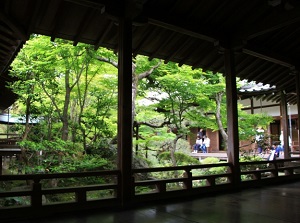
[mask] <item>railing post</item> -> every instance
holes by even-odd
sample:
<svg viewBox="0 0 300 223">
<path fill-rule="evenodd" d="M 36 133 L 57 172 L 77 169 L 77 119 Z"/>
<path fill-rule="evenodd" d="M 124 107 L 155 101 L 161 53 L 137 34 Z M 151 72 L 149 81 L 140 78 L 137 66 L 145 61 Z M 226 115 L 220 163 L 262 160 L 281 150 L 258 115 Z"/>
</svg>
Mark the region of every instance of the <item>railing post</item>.
<svg viewBox="0 0 300 223">
<path fill-rule="evenodd" d="M 294 173 L 294 169 L 286 169 L 288 170 L 284 170 L 285 175 L 289 176 L 287 175 L 293 175 Z"/>
<path fill-rule="evenodd" d="M 191 169 L 186 169 L 184 173 L 184 177 L 186 178 L 184 181 L 184 188 L 187 189 L 188 189 L 188 190 L 193 188 L 192 179 L 192 174 Z"/>
<path fill-rule="evenodd" d="M 257 172 L 259 173 L 254 173 L 253 175 L 253 179 L 256 180 L 261 180 L 261 172 Z"/>
<path fill-rule="evenodd" d="M 272 161 L 272 163 L 274 167 L 274 168 L 271 172 L 271 176 L 274 177 L 278 177 L 278 166 L 276 162 L 277 161 Z"/>
<path fill-rule="evenodd" d="M 131 180 L 132 190 L 131 191 L 132 195 L 131 193 L 131 197 L 133 200 L 136 194 L 135 185 L 135 178 L 134 174 L 132 174 Z"/>
<path fill-rule="evenodd" d="M 232 163 L 229 163 L 229 165 L 227 171 L 229 174 L 230 172 L 230 176 L 227 178 L 230 183 L 233 184 L 234 180 L 233 177 L 234 179 L 233 174 L 233 167 Z M 241 171 L 240 173 L 240 179 L 241 177 Z"/>
<path fill-rule="evenodd" d="M 294 168 L 288 168 L 290 169 L 285 169 L 284 171 L 285 175 L 293 175 L 294 173 Z M 284 162 L 283 165 L 285 167 L 292 167 L 292 163 L 290 163 Z"/>
<path fill-rule="evenodd" d="M 213 176 L 209 176 L 206 180 L 206 185 L 209 186 L 215 186 L 216 185 L 215 181 L 215 177 Z"/>
<path fill-rule="evenodd" d="M 42 205 L 42 186 L 40 182 L 40 179 L 34 179 L 34 180 L 31 186 L 32 190 L 31 201 L 31 206 L 34 207 L 41 207 Z"/>
<path fill-rule="evenodd" d="M 156 184 L 157 191 L 160 193 L 165 193 L 166 191 L 166 183 L 164 182 L 160 182 Z"/>
<path fill-rule="evenodd" d="M 81 191 L 77 191 L 75 195 L 76 197 L 76 202 L 79 203 L 83 203 L 87 201 L 86 191 L 84 190 L 79 190 Z"/>
</svg>

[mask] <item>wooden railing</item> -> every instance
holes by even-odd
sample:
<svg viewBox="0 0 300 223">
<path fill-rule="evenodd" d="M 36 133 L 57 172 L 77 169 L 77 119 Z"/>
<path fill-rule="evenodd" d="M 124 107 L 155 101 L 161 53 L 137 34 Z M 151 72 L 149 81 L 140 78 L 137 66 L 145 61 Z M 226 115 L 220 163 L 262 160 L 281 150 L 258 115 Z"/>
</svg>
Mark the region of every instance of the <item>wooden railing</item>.
<svg viewBox="0 0 300 223">
<path fill-rule="evenodd" d="M 266 161 L 244 162 L 240 162 L 241 171 L 242 187 L 256 186 L 265 185 L 271 183 L 282 182 L 300 178 L 300 158 L 292 158 L 288 159 L 279 159 L 271 161 Z"/>
<path fill-rule="evenodd" d="M 4 175 L 0 176 L 0 201 L 4 201 L 17 200 L 24 198 L 31 201 L 28 203 L 19 204 L 15 202 L 10 206 L 5 205 L 0 208 L 0 219 L 6 220 L 8 218 L 22 218 L 34 215 L 42 215 L 54 212 L 64 212 L 88 209 L 88 208 L 115 207 L 120 207 L 119 191 L 120 171 L 116 170 L 109 171 L 97 171 L 93 172 L 71 173 L 45 174 L 12 175 Z M 59 194 L 69 195 L 67 200 L 48 203 L 45 198 L 50 195 L 52 197 Z M 82 185 L 81 177 L 91 179 L 88 181 L 95 181 L 95 179 L 109 182 L 107 183 L 102 183 L 86 185 Z M 12 190 L 3 190 L 5 184 L 7 185 L 13 182 L 22 186 L 13 188 Z M 66 181 L 72 182 L 76 181 L 78 185 L 66 187 L 60 187 L 60 182 L 66 183 Z M 98 192 L 100 194 L 98 198 L 95 198 L 95 193 L 92 200 L 88 194 L 92 192 Z"/>
<path fill-rule="evenodd" d="M 134 189 L 132 196 L 132 203 L 138 204 L 142 202 L 183 197 L 194 196 L 218 192 L 225 192 L 245 187 L 263 185 L 275 182 L 281 182 L 293 179 L 300 179 L 300 158 L 292 158 L 292 159 L 268 161 L 246 162 L 240 162 L 241 174 L 241 182 L 233 184 L 233 166 L 229 163 L 225 163 L 171 167 L 136 169 L 132 170 L 132 185 Z M 24 213 L 33 215 L 66 211 L 73 211 L 87 209 L 113 207 L 121 207 L 120 191 L 121 187 L 120 183 L 121 171 L 117 170 L 103 171 L 76 173 L 44 174 L 16 175 L 4 175 L 0 176 L 0 201 L 4 199 L 26 197 L 31 201 L 27 204 L 19 206 L 15 204 L 7 207 L 0 207 L 0 220 L 8 217 L 7 212 L 12 215 L 24 217 Z M 60 187 L 59 181 L 72 181 L 81 182 L 77 179 L 95 177 L 105 179 L 105 183 L 100 183 L 88 185 L 71 185 L 67 187 Z M 9 184 L 13 181 L 26 182 L 27 186 L 13 190 L 3 191 L 3 185 Z M 70 194 L 70 199 L 63 201 L 48 203 L 45 198 L 48 196 L 54 196 L 58 194 Z M 106 196 L 101 195 L 97 198 L 94 196 L 97 191 L 101 194 L 105 194 Z M 89 193 L 94 193 L 91 199 Z"/>
<path fill-rule="evenodd" d="M 21 149 L 20 146 L 17 145 L 17 142 L 21 140 L 20 135 L 16 134 L 6 134 L 0 133 L 0 175 L 2 175 L 3 169 L 2 165 L 3 163 L 3 157 L 6 156 L 12 157 L 16 155 L 21 153 Z"/>
<path fill-rule="evenodd" d="M 9 133 L 0 133 L 0 144 L 14 144 L 19 141 L 20 141 L 21 137 L 19 134 Z"/>
<path fill-rule="evenodd" d="M 228 189 L 232 188 L 232 165 L 228 163 L 220 163 L 216 164 L 209 164 L 185 166 L 138 169 L 134 169 L 133 173 L 135 176 L 148 174 L 152 177 L 143 180 L 139 179 L 142 177 L 134 177 L 138 180 L 134 180 L 135 196 L 134 200 L 138 201 L 159 200 L 168 198 L 193 196 L 193 195 Z M 222 168 L 221 173 L 214 174 L 213 168 Z M 167 177 L 168 175 L 177 176 L 176 178 Z M 159 173 L 159 177 L 154 177 L 155 173 Z M 146 187 L 146 191 L 142 189 Z"/>
</svg>

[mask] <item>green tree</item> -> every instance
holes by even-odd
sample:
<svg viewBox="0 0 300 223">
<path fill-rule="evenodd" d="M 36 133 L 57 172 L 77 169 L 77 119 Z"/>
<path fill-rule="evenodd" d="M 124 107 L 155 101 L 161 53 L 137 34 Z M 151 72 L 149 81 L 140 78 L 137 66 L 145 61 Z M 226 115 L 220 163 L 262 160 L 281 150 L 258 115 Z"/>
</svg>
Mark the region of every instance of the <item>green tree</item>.
<svg viewBox="0 0 300 223">
<path fill-rule="evenodd" d="M 33 132 L 29 124 L 24 128 L 27 136 L 31 130 L 31 139 L 41 145 L 34 145 L 32 152 L 49 148 L 40 142 L 47 140 L 52 141 L 65 141 L 68 148 L 82 144 L 73 151 L 85 151 L 92 155 L 100 154 L 100 149 L 109 147 L 109 139 L 116 135 L 117 129 L 116 111 L 117 99 L 117 56 L 112 51 L 105 49 L 93 50 L 90 46 L 83 44 L 73 46 L 67 41 L 57 39 L 56 42 L 51 42 L 48 37 L 34 36 L 30 39 L 13 64 L 13 73 L 19 80 L 12 86 L 16 93 L 20 95 L 19 110 L 23 109 L 26 116 L 35 115 L 43 118 Z M 137 56 L 133 59 L 132 68 L 132 118 L 135 129 L 135 144 L 137 149 L 139 145 L 146 151 L 145 155 L 147 158 L 147 151 L 157 151 L 158 155 L 167 151 L 170 152 L 171 165 L 178 165 L 175 153 L 179 151 L 179 140 L 183 140 L 190 132 L 190 128 L 199 126 L 216 130 L 220 130 L 225 142 L 227 141 L 226 125 L 225 81 L 222 74 L 215 74 L 186 66 L 179 67 L 176 63 L 161 64 L 159 60 L 149 61 L 147 57 Z M 241 140 L 249 137 L 257 125 L 264 126 L 271 120 L 267 116 L 259 118 L 243 113 L 239 106 L 239 118 L 244 121 L 239 124 Z M 61 151 L 54 154 L 66 155 L 75 153 L 65 151 Z M 140 99 L 145 99 L 146 103 L 141 103 Z M 57 159 L 63 161 L 64 156 Z M 27 106 L 22 108 L 21 103 Z M 185 150 L 190 151 L 187 145 Z M 111 157 L 107 153 L 105 157 Z"/>
<path fill-rule="evenodd" d="M 52 153 L 51 157 L 56 157 L 57 162 L 51 161 L 52 168 L 45 167 L 44 169 L 50 169 L 55 170 L 54 166 L 63 161 L 66 155 L 73 157 L 79 151 L 88 144 L 86 138 L 93 142 L 100 137 L 99 130 L 102 128 L 101 137 L 110 137 L 115 132 L 116 126 L 116 119 L 109 120 L 111 116 L 117 114 L 112 110 L 116 110 L 116 78 L 108 76 L 111 71 L 94 59 L 97 52 L 87 45 L 79 44 L 75 47 L 71 45 L 69 41 L 57 40 L 52 43 L 48 37 L 34 35 L 26 44 L 14 62 L 12 72 L 18 80 L 11 86 L 19 96 L 19 112 L 23 109 L 21 104 L 25 104 L 26 115 L 30 116 L 34 115 L 38 117 L 40 121 L 37 126 L 31 128 L 31 132 L 29 140 L 33 140 L 37 144 L 29 144 L 24 141 L 23 145 L 26 146 L 27 152 L 41 154 L 46 159 Z M 43 144 L 56 146 L 53 143 L 60 142 L 65 140 L 65 149 L 61 146 L 57 146 L 50 152 L 50 147 Z M 30 129 L 26 126 L 24 136 L 29 134 Z M 24 151 L 24 159 L 27 157 Z M 25 165 L 31 165 L 27 161 Z M 71 130 L 72 136 L 68 135 Z M 78 130 L 83 134 L 78 134 Z M 94 137 L 97 133 L 98 137 Z"/>
<path fill-rule="evenodd" d="M 190 127 L 202 127 L 220 131 L 226 146 L 228 137 L 226 132 L 227 124 L 225 89 L 225 80 L 222 74 L 214 74 L 211 72 L 204 72 L 200 69 L 194 70 L 187 66 L 178 67 L 176 64 L 170 63 L 159 67 L 157 71 L 151 76 L 152 80 L 145 84 L 144 88 L 150 91 L 159 93 L 157 97 L 151 98 L 152 104 L 144 106 L 145 109 L 156 107 L 155 111 L 164 114 L 165 119 L 151 126 L 156 128 L 160 126 L 164 123 L 170 127 L 175 136 L 173 140 L 173 144 L 170 148 L 171 158 L 172 165 L 176 165 L 176 158 L 174 155 L 176 151 L 176 144 L 177 140 L 189 134 Z M 257 125 L 266 126 L 272 121 L 271 117 L 264 114 L 251 115 L 246 113 L 241 110 L 241 104 L 238 108 L 239 114 L 239 119 L 244 121 L 239 122 L 239 132 L 241 140 L 250 139 L 255 135 L 255 130 Z M 156 115 L 153 115 L 153 120 Z"/>
<path fill-rule="evenodd" d="M 152 73 L 152 72 L 160 66 L 161 62 L 157 60 L 149 61 L 146 57 L 142 56 L 138 56 L 133 60 L 132 67 L 132 122 L 134 122 L 135 115 L 136 113 L 135 109 L 136 105 L 136 100 L 138 93 L 139 95 L 138 90 L 139 82 L 143 79 L 147 79 Z M 114 54 L 110 51 L 106 51 L 96 57 L 98 60 L 110 64 L 116 68 L 118 68 L 118 64 L 117 59 L 115 54 Z"/>
</svg>

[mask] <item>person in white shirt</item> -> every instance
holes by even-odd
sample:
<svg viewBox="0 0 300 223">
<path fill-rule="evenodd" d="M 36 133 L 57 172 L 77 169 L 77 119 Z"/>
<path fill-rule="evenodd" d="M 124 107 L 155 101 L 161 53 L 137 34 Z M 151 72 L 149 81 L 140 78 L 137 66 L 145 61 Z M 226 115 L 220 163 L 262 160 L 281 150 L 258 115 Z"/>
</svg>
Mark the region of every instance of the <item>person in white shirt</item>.
<svg viewBox="0 0 300 223">
<path fill-rule="evenodd" d="M 283 135 L 283 131 L 281 131 L 280 138 L 281 145 L 283 148 L 284 144 Z M 292 145 L 291 138 L 290 135 L 288 141 L 289 141 L 289 145 L 291 148 Z"/>
<path fill-rule="evenodd" d="M 191 153 L 198 153 L 198 152 L 202 146 L 203 145 L 203 141 L 202 138 L 201 138 L 198 136 L 197 135 L 196 144 L 193 145 L 193 152 Z"/>
<path fill-rule="evenodd" d="M 280 138 L 279 136 L 281 150 L 280 151 L 281 154 L 283 154 L 284 150 L 284 144 L 283 135 L 283 131 L 281 131 Z M 292 146 L 292 143 L 290 135 L 288 138 L 289 148 L 293 147 Z"/>
<path fill-rule="evenodd" d="M 201 147 L 201 149 L 203 153 L 207 153 L 207 151 L 210 146 L 210 140 L 207 135 L 204 135 L 203 140 L 204 138 L 203 143 Z"/>
</svg>

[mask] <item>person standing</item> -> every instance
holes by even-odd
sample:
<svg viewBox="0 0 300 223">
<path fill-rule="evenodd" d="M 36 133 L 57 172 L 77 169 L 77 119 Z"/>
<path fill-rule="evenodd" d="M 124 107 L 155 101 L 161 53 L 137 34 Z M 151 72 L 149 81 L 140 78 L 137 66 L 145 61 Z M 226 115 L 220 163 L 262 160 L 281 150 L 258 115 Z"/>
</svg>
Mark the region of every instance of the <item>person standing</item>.
<svg viewBox="0 0 300 223">
<path fill-rule="evenodd" d="M 281 129 L 281 133 L 279 138 L 281 147 L 281 154 L 285 153 L 284 152 L 284 147 L 285 149 L 284 145 L 283 132 Z M 288 138 L 288 143 L 290 149 L 292 146 L 292 141 L 290 135 Z"/>
<path fill-rule="evenodd" d="M 197 132 L 197 137 L 201 137 L 199 138 L 203 140 L 204 135 L 205 135 L 202 128 L 201 127 L 198 133 Z"/>
<path fill-rule="evenodd" d="M 258 152 L 260 155 L 263 151 L 264 141 L 264 129 L 262 127 L 258 127 L 258 129 L 256 131 L 257 133 L 255 137 L 255 140 L 257 144 Z"/>
</svg>

